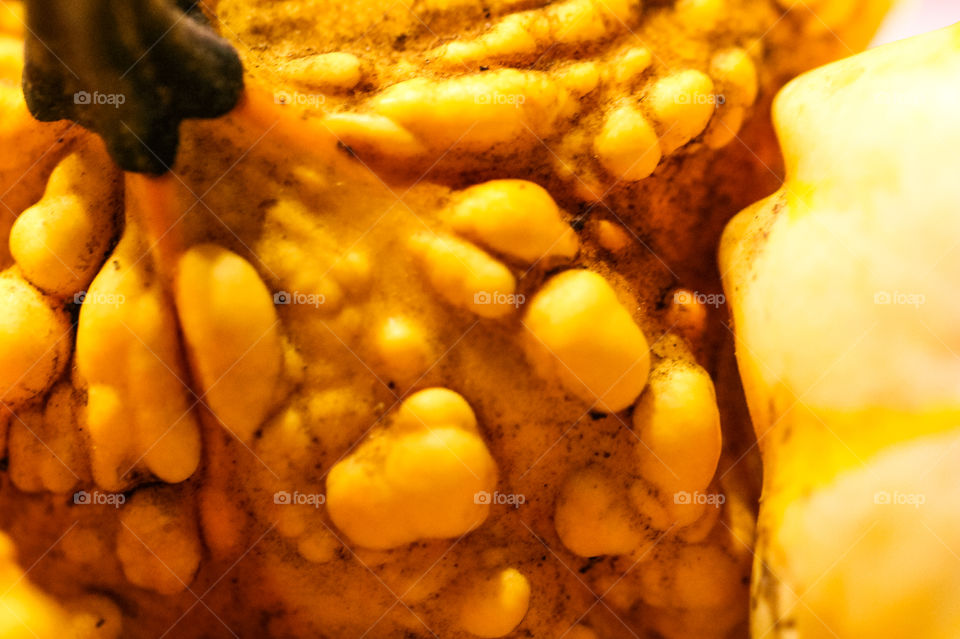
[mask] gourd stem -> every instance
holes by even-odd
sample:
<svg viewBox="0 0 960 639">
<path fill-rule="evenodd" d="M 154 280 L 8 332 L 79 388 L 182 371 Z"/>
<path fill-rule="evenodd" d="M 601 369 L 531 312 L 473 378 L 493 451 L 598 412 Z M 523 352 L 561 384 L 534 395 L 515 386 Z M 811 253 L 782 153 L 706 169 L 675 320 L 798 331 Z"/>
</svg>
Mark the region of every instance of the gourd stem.
<svg viewBox="0 0 960 639">
<path fill-rule="evenodd" d="M 234 115 L 254 130 L 281 138 L 284 145 L 288 148 L 311 155 L 326 155 L 336 147 L 337 139 L 321 118 L 307 116 L 303 110 L 294 106 L 279 104 L 272 93 L 248 79 L 242 96 L 233 112 Z"/>
<path fill-rule="evenodd" d="M 141 224 L 157 270 L 163 281 L 174 276 L 178 257 L 183 250 L 183 240 L 177 214 L 175 178 L 169 174 L 159 177 L 155 177 L 133 173 L 127 173 L 128 192 L 132 200 L 133 210 L 137 216 L 137 222 Z"/>
</svg>

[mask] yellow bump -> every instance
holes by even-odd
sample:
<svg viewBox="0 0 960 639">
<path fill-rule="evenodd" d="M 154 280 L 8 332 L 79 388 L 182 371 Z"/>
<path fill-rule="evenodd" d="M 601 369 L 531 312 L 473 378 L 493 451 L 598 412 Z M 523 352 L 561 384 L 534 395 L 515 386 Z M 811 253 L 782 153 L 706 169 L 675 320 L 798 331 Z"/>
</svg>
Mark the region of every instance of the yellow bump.
<svg viewBox="0 0 960 639">
<path fill-rule="evenodd" d="M 554 521 L 557 533 L 566 548 L 577 555 L 585 557 L 626 554 L 631 552 L 644 542 L 638 518 L 633 512 L 623 492 L 600 469 L 588 468 L 574 473 L 566 479 L 557 499 Z"/>
<path fill-rule="evenodd" d="M 41 435 L 48 453 L 37 467 L 42 476 L 44 487 L 47 491 L 65 493 L 73 489 L 77 481 L 86 474 L 86 456 L 84 452 L 86 442 L 78 424 L 77 416 L 79 405 L 75 390 L 69 381 L 61 381 L 51 391 L 44 406 L 43 429 L 45 435 Z"/>
<path fill-rule="evenodd" d="M 325 563 L 334 560 L 337 556 L 337 552 L 342 546 L 335 536 L 327 530 L 325 529 L 304 536 L 299 539 L 297 547 L 301 556 L 313 563 Z"/>
<path fill-rule="evenodd" d="M 744 106 L 751 106 L 756 99 L 758 91 L 758 80 L 756 66 L 747 52 L 740 48 L 733 48 L 718 52 L 712 57 L 710 65 L 710 74 L 719 85 L 723 88 L 725 100 Z"/>
<path fill-rule="evenodd" d="M 584 96 L 591 92 L 600 84 L 600 68 L 596 62 L 577 62 L 554 71 L 554 78 L 574 96 Z"/>
<path fill-rule="evenodd" d="M 87 389 L 88 397 L 85 417 L 91 442 L 90 461 L 93 478 L 98 485 L 112 489 L 118 489 L 124 486 L 129 478 L 122 476 L 135 462 L 138 449 L 135 432 L 128 428 L 121 428 L 127 423 L 127 416 L 124 412 L 119 392 L 112 386 L 105 384 L 92 384 Z M 199 463 L 199 432 L 195 430 L 197 426 L 195 422 L 188 425 L 195 431 L 198 448 L 196 458 Z M 85 340 L 82 334 L 78 339 L 78 348 Z"/>
<path fill-rule="evenodd" d="M 618 30 L 622 29 L 634 19 L 641 10 L 642 4 L 641 0 L 594 0 L 597 7 L 603 16 L 608 25 L 608 28 L 612 30 Z"/>
<path fill-rule="evenodd" d="M 443 80 L 416 78 L 390 86 L 371 100 L 370 105 L 374 112 L 387 117 L 415 135 L 421 142 L 435 150 L 447 151 L 453 146 L 462 151 L 482 151 L 498 144 L 533 145 L 554 132 L 558 121 L 575 113 L 580 103 L 544 72 L 501 69 L 477 74 L 462 75 Z"/>
<path fill-rule="evenodd" d="M 19 216 L 10 230 L 10 251 L 25 277 L 48 294 L 64 297 L 86 289 L 99 269 L 115 233 L 119 210 L 117 171 L 112 166 L 106 153 L 96 147 L 68 155 L 52 173 L 43 198 Z"/>
<path fill-rule="evenodd" d="M 680 491 L 702 491 L 708 486 L 716 470 L 721 448 L 720 414 L 717 406 L 713 384 L 708 374 L 700 366 L 669 362 L 654 370 L 647 388 L 637 404 L 633 414 L 634 430 L 643 442 L 635 445 L 641 476 L 669 493 Z"/>
<path fill-rule="evenodd" d="M 68 493 L 86 473 L 86 461 L 85 442 L 78 427 L 76 416 L 76 400 L 73 387 L 63 380 L 52 389 L 43 408 L 42 414 L 38 409 L 20 410 L 10 425 L 10 457 L 9 470 L 10 478 L 17 487 L 25 491 L 37 491 L 44 490 L 56 493 Z"/>
<path fill-rule="evenodd" d="M 714 112 L 718 99 L 713 93 L 714 85 L 709 76 L 697 70 L 687 70 L 663 77 L 655 83 L 647 97 L 647 101 L 659 125 L 661 133 L 660 143 L 664 154 L 671 153 L 691 140 L 703 131 Z"/>
<path fill-rule="evenodd" d="M 117 536 L 117 554 L 126 579 L 134 585 L 162 594 L 174 594 L 188 588 L 200 563 L 202 550 L 192 504 L 178 489 L 169 487 L 139 489 L 122 509 Z"/>
<path fill-rule="evenodd" d="M 77 331 L 76 358 L 78 377 L 89 388 L 85 422 L 91 442 L 91 470 L 97 485 L 110 490 L 118 490 L 128 485 L 136 475 L 132 471 L 141 464 L 163 481 L 179 482 L 190 476 L 198 465 L 200 456 L 200 435 L 196 415 L 188 401 L 187 374 L 171 304 L 159 283 L 157 273 L 149 259 L 143 257 L 148 248 L 134 219 L 129 217 L 121 240 L 110 259 L 110 268 L 101 269 L 91 285 L 81 307 Z"/>
<path fill-rule="evenodd" d="M 597 240 L 601 247 L 612 252 L 618 252 L 623 250 L 633 244 L 633 238 L 624 227 L 622 224 L 608 220 L 600 220 L 593 225 Z"/>
<path fill-rule="evenodd" d="M 632 47 L 622 52 L 611 64 L 612 69 L 615 81 L 621 84 L 627 84 L 633 81 L 649 67 L 652 61 L 652 55 L 649 49 L 645 47 Z"/>
<path fill-rule="evenodd" d="M 626 105 L 613 110 L 606 118 L 600 132 L 594 140 L 594 149 L 602 165 L 617 178 L 630 181 L 636 181 L 649 176 L 660 162 L 661 150 L 656 131 L 640 110 L 630 105 Z"/>
<path fill-rule="evenodd" d="M 699 545 L 682 545 L 676 548 L 673 555 L 666 557 L 661 561 L 648 562 L 640 573 L 642 587 L 641 596 L 650 606 L 681 608 L 718 608 L 732 604 L 736 597 L 742 595 L 746 586 L 741 582 L 742 572 L 736 561 L 725 553 L 721 546 Z"/>
<path fill-rule="evenodd" d="M 534 33 L 533 24 L 537 17 L 531 12 L 522 12 L 506 16 L 490 30 L 474 40 L 450 42 L 433 54 L 445 63 L 461 65 L 494 59 L 513 59 L 535 54 L 539 47 Z"/>
<path fill-rule="evenodd" d="M 412 133 L 387 117 L 381 115 L 344 112 L 327 115 L 323 121 L 324 126 L 344 145 L 361 154 L 370 152 L 389 153 L 393 157 L 414 157 L 425 152 L 425 148 Z"/>
<path fill-rule="evenodd" d="M 310 461 L 311 448 L 315 445 L 307 417 L 299 409 L 287 408 L 267 422 L 263 429 L 263 436 L 256 440 L 256 454 L 279 478 L 273 477 L 264 468 L 263 481 L 274 494 L 283 490 L 292 495 L 297 489 L 306 494 L 319 494 L 323 492 L 320 487 L 303 478 L 303 469 Z M 284 537 L 297 538 L 307 533 L 310 520 L 316 516 L 317 509 L 311 504 L 294 505 L 279 503 L 270 498 L 266 505 L 266 517 L 277 523 L 277 533 Z M 317 403 L 326 403 L 327 397 L 320 397 Z"/>
<path fill-rule="evenodd" d="M 550 257 L 571 258 L 575 256 L 579 248 L 576 233 L 564 221 L 556 204 L 548 192 L 537 184 L 528 181 L 507 179 L 491 181 L 471 187 L 460 193 L 450 211 L 450 224 L 455 231 L 479 242 L 493 250 L 532 263 Z"/>
<path fill-rule="evenodd" d="M 695 339 L 701 335 L 705 327 L 707 316 L 706 306 L 694 292 L 684 288 L 677 288 L 671 294 L 666 318 L 670 329 L 680 333 L 689 339 Z"/>
<path fill-rule="evenodd" d="M 367 254 L 359 251 L 350 251 L 339 258 L 335 263 L 332 268 L 336 280 L 353 295 L 367 288 L 371 282 L 372 270 L 370 260 Z"/>
<path fill-rule="evenodd" d="M 619 302 L 613 289 L 602 276 L 587 270 L 570 270 L 555 276 L 540 290 L 529 304 L 525 319 L 528 353 L 542 375 L 557 379 L 568 389 L 586 402 L 603 411 L 615 412 L 628 407 L 644 388 L 649 370 L 648 345 L 641 330 L 627 311 Z"/>
<path fill-rule="evenodd" d="M 713 149 L 722 148 L 734 140 L 742 127 L 746 115 L 745 108 L 738 106 L 724 104 L 718 110 L 704 136 L 703 140 L 706 145 Z"/>
<path fill-rule="evenodd" d="M 594 576 L 591 584 L 595 592 L 602 592 L 604 601 L 616 610 L 628 611 L 638 602 L 639 596 L 633 579 L 621 579 L 619 575 L 610 572 Z M 595 633 L 588 632 L 584 634 L 576 633 L 573 628 L 567 636 L 596 638 Z"/>
<path fill-rule="evenodd" d="M 476 636 L 488 638 L 502 637 L 512 632 L 522 621 L 528 609 L 531 590 L 529 580 L 515 568 L 508 568 L 473 585 L 468 592 L 461 606 L 460 615 L 460 624 L 463 629 Z"/>
<path fill-rule="evenodd" d="M 463 419 L 458 413 L 448 418 L 444 409 L 436 411 L 439 421 L 414 424 L 414 420 L 405 420 L 396 428 L 388 428 L 371 436 L 349 456 L 336 464 L 327 476 L 327 508 L 333 522 L 355 543 L 370 549 L 391 549 L 422 539 L 455 538 L 477 527 L 486 519 L 489 509 L 488 500 L 478 499 L 478 493 L 490 493 L 496 485 L 497 466 L 479 434 L 465 429 L 452 421 Z"/>
<path fill-rule="evenodd" d="M 270 419 L 263 429 L 263 436 L 257 440 L 257 452 L 268 465 L 281 475 L 292 474 L 298 464 L 307 460 L 311 437 L 307 419 L 301 410 L 288 407 Z M 326 395 L 321 395 L 321 402 L 326 403 L 333 401 Z"/>
<path fill-rule="evenodd" d="M 270 514 L 269 519 L 276 522 L 276 529 L 278 534 L 289 539 L 296 539 L 300 538 L 306 534 L 308 529 L 309 519 L 313 513 L 309 512 L 306 507 L 292 508 L 288 506 L 273 504 L 273 510 Z"/>
<path fill-rule="evenodd" d="M 593 0 L 567 0 L 548 8 L 548 17 L 551 21 L 553 42 L 564 44 L 571 44 L 585 42 L 597 39 L 605 35 L 607 30 L 600 8 Z"/>
<path fill-rule="evenodd" d="M 277 327 L 278 321 L 272 295 L 251 264 L 239 256 L 216 245 L 207 244 L 192 247 L 180 258 L 175 279 L 175 295 L 182 328 L 199 384 L 207 403 L 225 427 L 243 441 L 249 441 L 272 405 L 282 363 L 282 351 Z"/>
<path fill-rule="evenodd" d="M 17 405 L 45 392 L 54 382 L 66 365 L 72 346 L 72 339 L 66 314 L 53 308 L 50 301 L 23 279 L 16 269 L 9 269 L 0 273 L 0 401 L 10 405 Z"/>
<path fill-rule="evenodd" d="M 404 379 L 410 379 L 424 372 L 431 363 L 431 346 L 423 328 L 416 320 L 405 316 L 390 316 L 384 321 L 374 335 L 374 346 L 389 374 Z"/>
<path fill-rule="evenodd" d="M 405 399 L 393 420 L 393 428 L 399 430 L 419 430 L 431 424 L 444 424 L 458 427 L 467 432 L 477 432 L 477 422 L 475 414 L 467 401 L 459 393 L 442 387 L 423 389 Z"/>
<path fill-rule="evenodd" d="M 519 298 L 515 294 L 516 284 L 514 276 L 503 264 L 469 242 L 449 236 L 422 233 L 412 238 L 411 247 L 419 259 L 429 282 L 449 303 L 486 318 L 498 318 L 514 312 L 519 305 Z"/>
<path fill-rule="evenodd" d="M 123 633 L 123 615 L 118 605 L 111 599 L 102 595 L 89 595 L 68 601 L 66 607 L 70 615 L 70 630 L 73 634 L 67 636 L 78 639 L 119 639 Z"/>
<path fill-rule="evenodd" d="M 755 102 L 758 90 L 758 81 L 756 67 L 751 57 L 743 49 L 734 48 L 718 52 L 711 60 L 710 73 L 716 83 L 723 98 L 703 139 L 705 144 L 712 148 L 717 149 L 727 145 L 737 136 L 746 116 L 746 108 Z"/>
<path fill-rule="evenodd" d="M 288 78 L 293 81 L 315 87 L 344 91 L 354 88 L 361 80 L 363 76 L 360 61 L 355 55 L 345 52 L 332 52 L 295 59 L 287 62 L 280 71 Z"/>
<path fill-rule="evenodd" d="M 683 24 L 695 29 L 706 31 L 714 29 L 727 12 L 732 10 L 727 6 L 728 0 L 678 0 L 675 8 L 679 21 Z"/>
</svg>

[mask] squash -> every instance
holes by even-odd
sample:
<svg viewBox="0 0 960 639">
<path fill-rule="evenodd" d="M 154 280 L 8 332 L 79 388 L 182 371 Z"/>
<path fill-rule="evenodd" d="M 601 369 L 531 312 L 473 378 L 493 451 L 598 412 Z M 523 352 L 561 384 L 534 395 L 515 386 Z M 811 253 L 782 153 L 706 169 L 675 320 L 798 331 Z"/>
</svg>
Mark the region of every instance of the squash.
<svg viewBox="0 0 960 639">
<path fill-rule="evenodd" d="M 960 538 L 956 504 L 958 419 L 960 415 L 956 284 L 960 268 L 955 246 L 960 231 L 955 210 L 960 199 L 954 150 L 960 139 L 956 108 L 960 93 L 954 80 L 960 73 L 960 25 L 889 45 L 821 68 L 791 82 L 775 100 L 774 119 L 786 159 L 787 178 L 779 192 L 740 213 L 728 226 L 721 249 L 721 263 L 735 323 L 739 364 L 765 467 L 753 585 L 757 606 L 752 622 L 755 637 L 955 638 L 960 623 L 955 549 Z"/>
<path fill-rule="evenodd" d="M 548 3 L 426 1 L 413 7 L 366 2 L 223 0 L 208 3 L 219 31 L 237 47 L 247 70 L 247 92 L 236 109 L 220 120 L 185 122 L 177 163 L 164 178 L 117 174 L 99 140 L 74 126 L 27 121 L 15 84 L 19 60 L 3 58 L 0 185 L 10 185 L 10 253 L 1 254 L 0 363 L 9 472 L 2 474 L 0 521 L 37 587 L 58 607 L 95 592 L 121 612 L 77 636 L 472 637 L 730 637 L 744 634 L 758 472 L 726 340 L 712 253 L 725 220 L 773 183 L 765 165 L 778 163 L 764 111 L 774 91 L 794 73 L 844 53 L 835 33 L 861 48 L 888 3 L 882 0 L 820 0 L 827 23 L 769 0 L 563 1 Z M 2 22 L 5 42 L 18 42 L 17 24 Z M 21 625 L 39 630 L 39 603 Z"/>
</svg>

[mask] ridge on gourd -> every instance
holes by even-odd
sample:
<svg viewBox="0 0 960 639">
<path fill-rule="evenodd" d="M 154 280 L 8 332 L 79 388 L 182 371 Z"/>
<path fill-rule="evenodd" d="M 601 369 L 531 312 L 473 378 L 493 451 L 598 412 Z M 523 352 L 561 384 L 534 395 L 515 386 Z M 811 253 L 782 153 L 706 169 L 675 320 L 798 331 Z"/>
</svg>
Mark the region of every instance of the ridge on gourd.
<svg viewBox="0 0 960 639">
<path fill-rule="evenodd" d="M 786 160 L 786 181 L 777 193 L 738 214 L 726 231 L 720 257 L 737 333 L 739 364 L 764 463 L 764 486 L 753 588 L 757 604 L 751 625 L 757 635 L 819 637 L 952 637 L 958 628 L 955 559 L 950 549 L 958 540 L 953 486 L 957 482 L 954 448 L 960 411 L 956 283 L 960 267 L 954 151 L 960 140 L 955 113 L 960 91 L 952 80 L 960 71 L 960 24 L 882 47 L 811 72 L 790 83 L 776 99 L 774 117 Z"/>
<path fill-rule="evenodd" d="M 0 312 L 15 328 L 0 334 L 0 369 L 23 353 L 10 345 L 25 324 L 40 351 L 49 345 L 48 329 L 64 326 L 63 356 L 42 369 L 1 418 L 11 471 L 0 475 L 0 523 L 25 558 L 44 557 L 30 577 L 60 603 L 95 592 L 117 605 L 122 636 L 217 636 L 228 626 L 240 636 L 562 636 L 599 639 L 655 633 L 666 638 L 743 636 L 756 474 L 735 459 L 749 446 L 719 368 L 717 314 L 693 292 L 717 289 L 706 255 L 727 215 L 763 190 L 728 131 L 764 143 L 762 105 L 786 75 L 837 52 L 830 34 L 812 35 L 811 55 L 775 59 L 794 36 L 771 25 L 797 27 L 806 19 L 763 0 L 679 2 L 672 6 L 587 2 L 492 6 L 489 36 L 477 4 L 430 2 L 419 8 L 431 29 L 455 36 L 438 55 L 468 63 L 423 65 L 422 54 L 437 47 L 429 34 L 408 31 L 412 13 L 358 2 L 333 7 L 307 0 L 212 2 L 223 34 L 240 48 L 251 80 L 238 108 L 219 121 L 185 123 L 179 163 L 164 181 L 125 176 L 92 160 L 83 162 L 110 191 L 95 222 L 112 233 L 85 296 L 57 277 L 35 249 L 0 257 L 28 304 Z M 37 163 L 3 201 L 18 216 L 43 198 L 95 140 L 81 131 L 21 119 L 22 99 L 8 84 L 21 62 L 1 56 L 2 142 L 0 183 L 10 184 Z M 618 108 L 632 109 L 633 143 L 611 124 L 612 163 L 638 178 L 624 182 L 594 157 L 597 135 Z M 651 149 L 662 156 L 646 178 L 630 167 Z M 379 489 L 386 509 L 374 512 L 358 493 Z M 49 229 L 48 246 L 58 246 L 68 229 L 58 222 Z M 66 194 L 82 204 L 85 184 L 66 180 Z M 346 44 L 372 25 L 370 50 Z M 466 146 L 439 157 L 459 129 Z M 37 284 L 20 274 L 20 260 L 35 265 Z M 20 43 L 15 24 L 0 23 L 4 38 Z M 461 127 L 465 116 L 480 118 L 477 130 Z M 338 51 L 310 51 L 322 39 Z M 528 40 L 518 57 L 510 44 Z M 673 414 L 681 428 L 664 429 Z"/>
</svg>

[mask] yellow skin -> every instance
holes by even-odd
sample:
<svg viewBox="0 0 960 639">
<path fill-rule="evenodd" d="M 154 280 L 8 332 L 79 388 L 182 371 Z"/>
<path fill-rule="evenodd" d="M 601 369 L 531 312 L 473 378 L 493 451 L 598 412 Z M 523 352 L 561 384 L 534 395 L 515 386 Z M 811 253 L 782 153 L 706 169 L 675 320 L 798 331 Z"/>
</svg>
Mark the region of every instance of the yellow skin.
<svg viewBox="0 0 960 639">
<path fill-rule="evenodd" d="M 756 478 L 748 464 L 728 468 L 749 445 L 718 339 L 717 315 L 695 292 L 717 291 L 710 254 L 726 216 L 762 192 L 767 169 L 742 163 L 754 153 L 735 141 L 741 135 L 762 155 L 772 149 L 760 107 L 787 76 L 845 50 L 805 12 L 788 13 L 769 0 L 680 0 L 675 7 L 575 0 L 532 6 L 494 2 L 487 19 L 477 3 L 426 2 L 412 10 L 372 3 L 222 1 L 214 4 L 222 33 L 242 49 L 251 88 L 236 111 L 220 121 L 187 123 L 174 175 L 158 180 L 116 175 L 96 141 L 79 131 L 23 120 L 17 54 L 1 57 L 0 179 L 13 228 L 0 259 L 0 293 L 12 299 L 0 308 L 0 370 L 30 373 L 1 378 L 10 471 L 0 490 L 0 513 L 32 578 L 61 603 L 103 592 L 123 612 L 122 636 L 223 636 L 267 636 L 472 637 L 522 636 L 608 639 L 654 633 L 670 638 L 743 636 Z M 860 47 L 886 2 L 842 1 L 829 26 Z M 2 3 L 3 42 L 19 46 L 15 4 Z M 104 253 L 90 269 L 88 252 L 72 251 L 66 236 Z M 795 30 L 805 28 L 807 57 L 794 56 Z"/>
<path fill-rule="evenodd" d="M 56 602 L 33 586 L 27 577 L 27 573 L 16 564 L 15 547 L 8 537 L 0 535 L 0 586 L 5 591 L 0 606 L 0 637 L 34 637 L 38 639 L 119 639 L 122 629 L 122 613 L 115 603 L 108 597 L 93 594 L 74 600 L 63 602 Z"/>
<path fill-rule="evenodd" d="M 739 363 L 764 462 L 764 484 L 753 587 L 757 605 L 752 624 L 755 637 L 955 638 L 960 628 L 956 555 L 960 534 L 956 504 L 958 419 L 960 412 L 956 282 L 960 272 L 958 203 L 960 196 L 953 153 L 960 141 L 956 110 L 960 94 L 960 30 L 958 26 L 883 47 L 811 72 L 789 84 L 775 101 L 774 118 L 786 160 L 786 180 L 778 193 L 739 214 L 728 227 L 721 250 L 721 266 L 734 317 Z"/>
</svg>

